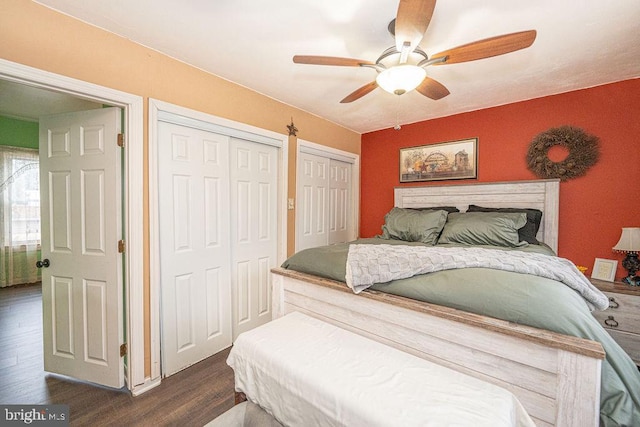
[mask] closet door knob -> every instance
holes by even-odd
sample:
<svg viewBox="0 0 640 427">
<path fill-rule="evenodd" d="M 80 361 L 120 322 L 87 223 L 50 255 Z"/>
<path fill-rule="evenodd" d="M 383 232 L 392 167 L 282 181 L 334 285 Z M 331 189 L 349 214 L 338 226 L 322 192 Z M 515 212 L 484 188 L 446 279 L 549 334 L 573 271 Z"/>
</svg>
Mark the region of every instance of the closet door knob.
<svg viewBox="0 0 640 427">
<path fill-rule="evenodd" d="M 44 259 L 44 260 L 36 262 L 36 267 L 39 268 L 47 268 L 50 266 L 50 262 L 49 259 Z"/>
</svg>

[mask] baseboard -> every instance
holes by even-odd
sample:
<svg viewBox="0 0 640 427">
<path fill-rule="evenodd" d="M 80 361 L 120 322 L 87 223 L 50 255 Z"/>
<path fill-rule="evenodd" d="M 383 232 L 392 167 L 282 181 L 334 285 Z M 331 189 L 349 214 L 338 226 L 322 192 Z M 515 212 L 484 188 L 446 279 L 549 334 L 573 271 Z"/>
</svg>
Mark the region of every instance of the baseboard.
<svg viewBox="0 0 640 427">
<path fill-rule="evenodd" d="M 161 384 L 161 380 L 158 376 L 158 378 L 152 380 L 152 379 L 147 378 L 144 383 L 136 386 L 131 389 L 131 392 L 134 397 L 142 394 L 156 387 Z"/>
</svg>

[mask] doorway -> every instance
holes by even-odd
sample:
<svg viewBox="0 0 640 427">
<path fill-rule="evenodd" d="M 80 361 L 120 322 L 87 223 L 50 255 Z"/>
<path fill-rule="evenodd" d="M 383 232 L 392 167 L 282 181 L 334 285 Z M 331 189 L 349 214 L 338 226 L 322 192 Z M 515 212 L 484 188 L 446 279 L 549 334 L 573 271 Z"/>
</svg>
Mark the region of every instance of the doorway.
<svg viewBox="0 0 640 427">
<path fill-rule="evenodd" d="M 142 160 L 142 149 L 143 101 L 141 97 L 122 92 L 0 59 L 0 80 L 7 81 L 30 87 L 43 89 L 98 103 L 117 106 L 124 110 L 125 136 L 124 165 L 126 184 L 123 200 L 124 206 L 123 210 L 126 224 L 124 233 L 127 244 L 125 259 L 124 291 L 126 303 L 125 310 L 127 323 L 125 329 L 129 348 L 125 373 L 128 388 L 135 394 L 139 389 L 144 389 L 146 381 L 144 371 L 143 264 L 143 208 L 141 195 L 143 191 Z"/>
</svg>

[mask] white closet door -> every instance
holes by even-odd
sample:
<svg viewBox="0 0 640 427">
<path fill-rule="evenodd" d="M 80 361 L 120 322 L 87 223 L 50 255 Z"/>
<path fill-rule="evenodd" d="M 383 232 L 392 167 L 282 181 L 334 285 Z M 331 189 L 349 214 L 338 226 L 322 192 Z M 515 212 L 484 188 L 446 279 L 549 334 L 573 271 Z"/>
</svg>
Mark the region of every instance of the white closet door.
<svg viewBox="0 0 640 427">
<path fill-rule="evenodd" d="M 159 213 L 160 235 L 162 348 L 164 375 L 169 375 L 193 364 L 231 345 L 231 308 L 229 232 L 230 211 L 229 206 L 229 152 L 229 137 L 174 124 L 159 122 L 158 129 Z"/>
<path fill-rule="evenodd" d="M 329 204 L 328 217 L 329 229 L 328 244 L 344 242 L 349 241 L 350 223 L 349 225 L 350 211 L 350 192 L 351 184 L 350 180 L 351 174 L 351 164 L 349 163 L 331 159 L 329 165 Z"/>
<path fill-rule="evenodd" d="M 352 164 L 342 161 L 300 151 L 298 159 L 297 193 L 296 230 L 296 252 L 307 248 L 348 241 L 351 237 L 352 226 L 351 219 L 351 188 Z"/>
<path fill-rule="evenodd" d="M 234 339 L 241 333 L 271 320 L 270 269 L 276 266 L 277 256 L 277 248 L 278 148 L 271 146 L 232 138 L 230 147 L 231 207 L 231 231 L 233 308 L 233 335 Z"/>
<path fill-rule="evenodd" d="M 328 220 L 327 216 L 329 192 L 329 159 L 308 153 L 300 152 L 298 158 L 297 196 L 296 247 L 296 251 L 328 244 Z"/>
</svg>

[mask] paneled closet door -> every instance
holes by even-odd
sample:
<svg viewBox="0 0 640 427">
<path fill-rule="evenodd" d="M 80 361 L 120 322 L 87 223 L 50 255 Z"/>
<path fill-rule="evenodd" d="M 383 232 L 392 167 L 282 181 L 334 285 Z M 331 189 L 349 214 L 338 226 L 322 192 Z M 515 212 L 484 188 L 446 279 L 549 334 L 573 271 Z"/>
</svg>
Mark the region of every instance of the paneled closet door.
<svg viewBox="0 0 640 427">
<path fill-rule="evenodd" d="M 298 159 L 296 226 L 296 251 L 336 243 L 345 242 L 350 239 L 352 228 L 351 219 L 351 186 L 352 164 L 342 161 L 300 151 Z"/>
<path fill-rule="evenodd" d="M 329 159 L 308 153 L 300 152 L 298 158 L 298 163 L 296 225 L 296 251 L 328 244 L 328 220 L 327 216 L 329 200 Z"/>
<path fill-rule="evenodd" d="M 345 242 L 349 240 L 350 226 L 349 220 L 350 216 L 350 196 L 352 164 L 332 159 L 329 162 L 329 188 L 328 231 L 329 231 L 327 244 Z"/>
<path fill-rule="evenodd" d="M 232 138 L 230 146 L 230 157 L 231 237 L 232 265 L 231 270 L 233 297 L 233 339 L 243 332 L 270 321 L 272 317 L 271 308 L 270 269 L 276 266 L 277 252 L 278 148 L 268 145 Z"/>
<path fill-rule="evenodd" d="M 158 128 L 159 214 L 160 233 L 161 307 L 163 375 L 170 375 L 226 348 L 231 345 L 230 233 L 229 176 L 229 137 L 175 124 L 159 122 Z"/>
</svg>

